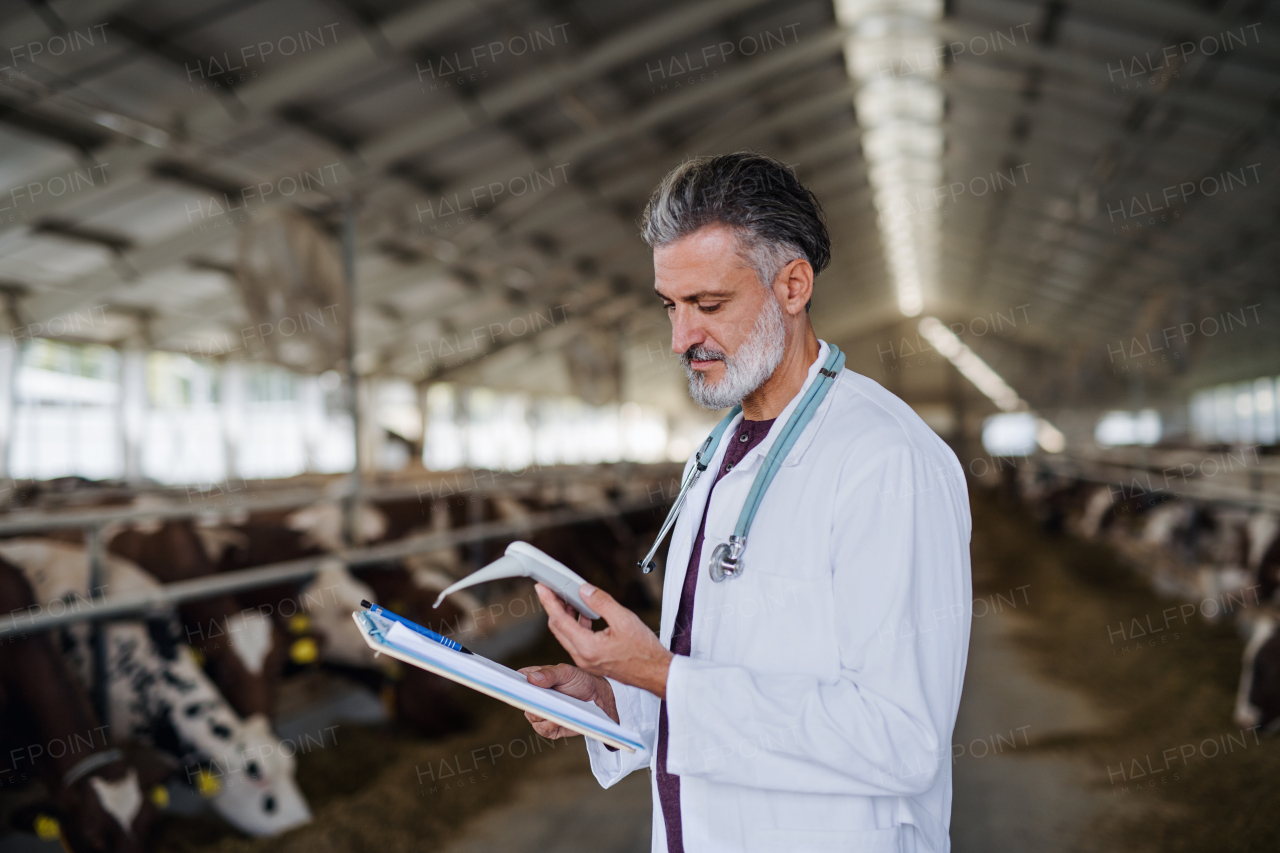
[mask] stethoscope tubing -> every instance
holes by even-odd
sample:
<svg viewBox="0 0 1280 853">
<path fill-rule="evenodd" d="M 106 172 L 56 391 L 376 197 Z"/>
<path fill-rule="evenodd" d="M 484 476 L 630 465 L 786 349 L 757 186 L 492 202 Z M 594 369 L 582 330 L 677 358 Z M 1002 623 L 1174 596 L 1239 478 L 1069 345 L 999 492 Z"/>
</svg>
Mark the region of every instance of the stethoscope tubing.
<svg viewBox="0 0 1280 853">
<path fill-rule="evenodd" d="M 834 345 L 830 345 L 828 357 L 819 373 L 784 426 L 777 440 L 766 456 L 747 496 L 735 527 L 733 537 L 745 547 L 746 537 L 765 492 L 790 451 L 817 410 L 844 366 L 846 356 Z M 645 574 L 652 570 L 654 556 L 669 532 L 683 507 L 689 492 L 707 466 L 729 424 L 743 410 L 738 404 L 717 424 L 695 456 L 695 462 L 646 557 L 639 564 Z"/>
</svg>

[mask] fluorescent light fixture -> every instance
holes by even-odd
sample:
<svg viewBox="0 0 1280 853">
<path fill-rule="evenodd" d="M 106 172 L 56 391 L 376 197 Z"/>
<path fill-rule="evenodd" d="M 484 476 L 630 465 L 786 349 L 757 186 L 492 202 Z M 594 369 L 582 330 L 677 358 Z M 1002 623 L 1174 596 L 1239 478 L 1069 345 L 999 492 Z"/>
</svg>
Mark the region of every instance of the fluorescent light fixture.
<svg viewBox="0 0 1280 853">
<path fill-rule="evenodd" d="M 170 138 L 168 133 L 151 125 L 109 111 L 95 111 L 92 117 L 95 123 L 136 139 L 153 147 L 164 148 L 168 145 Z"/>
<path fill-rule="evenodd" d="M 954 364 L 969 381 L 1002 410 L 1013 411 L 1028 408 L 1013 388 L 939 320 L 933 317 L 924 317 L 919 324 L 919 331 L 937 351 Z"/>
<path fill-rule="evenodd" d="M 942 128 L 943 94 L 935 80 L 941 66 L 934 24 L 942 15 L 941 0 L 834 0 L 837 20 L 852 31 L 844 50 L 850 77 L 860 86 L 855 98 L 859 124 L 863 129 L 862 142 L 888 269 L 894 285 L 899 309 L 904 316 L 917 316 L 923 312 L 925 295 L 936 288 L 939 225 L 931 216 L 919 216 L 911 200 L 921 198 L 942 183 L 941 159 L 944 143 Z"/>
<path fill-rule="evenodd" d="M 993 455 L 1025 455 L 1026 451 L 996 453 L 987 445 L 987 432 L 989 427 L 994 430 L 992 442 L 1006 442 L 997 446 L 1013 446 L 1014 439 L 1006 436 L 1020 436 L 1017 440 L 1028 445 L 1037 444 L 1048 453 L 1059 453 L 1066 448 L 1065 436 L 1047 420 L 1035 417 L 1012 387 L 938 319 L 930 316 L 919 321 L 919 332 L 939 353 L 945 357 L 981 392 L 1006 413 L 1016 413 L 1020 418 L 997 421 L 1002 415 L 995 415 L 984 424 L 983 439 L 984 447 Z M 992 427 L 993 422 L 1001 425 Z"/>
</svg>

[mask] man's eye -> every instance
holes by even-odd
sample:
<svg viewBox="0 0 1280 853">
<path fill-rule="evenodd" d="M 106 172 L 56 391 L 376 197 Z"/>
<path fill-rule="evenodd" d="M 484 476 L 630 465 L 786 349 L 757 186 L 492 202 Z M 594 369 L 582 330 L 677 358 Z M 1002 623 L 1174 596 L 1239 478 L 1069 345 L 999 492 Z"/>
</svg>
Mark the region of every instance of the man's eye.
<svg viewBox="0 0 1280 853">
<path fill-rule="evenodd" d="M 703 305 L 699 305 L 699 309 L 704 313 L 710 313 L 714 312 L 720 308 L 722 304 L 716 303 L 717 304 Z"/>
</svg>

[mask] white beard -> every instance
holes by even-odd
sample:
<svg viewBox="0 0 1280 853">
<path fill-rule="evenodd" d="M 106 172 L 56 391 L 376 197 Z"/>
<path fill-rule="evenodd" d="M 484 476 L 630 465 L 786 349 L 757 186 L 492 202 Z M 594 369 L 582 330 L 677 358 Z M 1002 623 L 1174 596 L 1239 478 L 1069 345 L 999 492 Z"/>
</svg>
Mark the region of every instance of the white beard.
<svg viewBox="0 0 1280 853">
<path fill-rule="evenodd" d="M 713 410 L 725 409 L 737 404 L 764 384 L 778 367 L 784 355 L 786 339 L 786 330 L 782 310 L 770 293 L 764 303 L 749 337 L 733 356 L 695 346 L 686 351 L 680 358 L 689 380 L 689 391 L 695 402 L 702 407 Z M 722 360 L 725 364 L 725 373 L 715 384 L 708 384 L 705 373 L 693 370 L 689 362 L 694 360 Z"/>
</svg>

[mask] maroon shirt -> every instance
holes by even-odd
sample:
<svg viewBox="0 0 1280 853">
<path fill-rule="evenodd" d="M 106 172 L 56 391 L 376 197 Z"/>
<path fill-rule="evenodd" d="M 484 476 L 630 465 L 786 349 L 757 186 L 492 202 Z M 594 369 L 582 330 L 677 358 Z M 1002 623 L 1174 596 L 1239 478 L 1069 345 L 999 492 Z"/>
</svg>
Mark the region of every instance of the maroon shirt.
<svg viewBox="0 0 1280 853">
<path fill-rule="evenodd" d="M 711 494 L 721 478 L 740 462 L 749 450 L 759 444 L 767 434 L 775 419 L 764 421 L 741 421 L 733 433 L 724 438 L 728 443 L 725 455 L 708 495 L 685 575 L 674 623 L 670 650 L 675 654 L 689 656 L 691 649 L 692 617 L 706 522 L 706 507 L 710 505 Z M 668 853 L 684 853 L 680 807 L 680 778 L 667 772 L 668 721 L 665 699 L 660 706 L 657 754 L 657 785 L 666 831 Z"/>
</svg>

